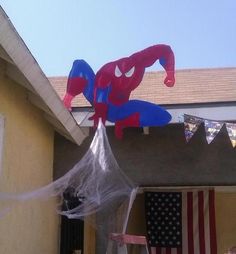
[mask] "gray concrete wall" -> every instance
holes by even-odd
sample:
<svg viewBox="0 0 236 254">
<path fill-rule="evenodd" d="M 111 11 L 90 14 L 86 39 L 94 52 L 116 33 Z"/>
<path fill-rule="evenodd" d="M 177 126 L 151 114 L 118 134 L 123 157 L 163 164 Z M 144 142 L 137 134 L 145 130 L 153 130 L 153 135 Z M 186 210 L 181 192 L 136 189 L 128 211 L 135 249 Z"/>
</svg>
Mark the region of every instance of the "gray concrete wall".
<svg viewBox="0 0 236 254">
<path fill-rule="evenodd" d="M 225 126 L 212 143 L 208 145 L 205 139 L 205 134 L 203 124 L 187 145 L 185 141 L 183 124 L 174 124 L 164 127 L 150 128 L 150 135 L 142 135 L 142 129 L 138 128 L 132 128 L 126 129 L 123 140 L 117 140 L 114 135 L 114 127 L 107 127 L 107 134 L 114 154 L 120 166 L 127 176 L 129 177 L 140 186 L 168 186 L 191 185 L 236 185 L 236 149 L 233 149 L 231 144 Z M 93 136 L 93 130 L 91 134 L 79 148 L 59 135 L 56 136 L 55 147 L 55 161 L 54 165 L 55 173 L 55 178 L 57 178 L 69 170 L 73 165 L 79 161 L 88 148 Z"/>
</svg>

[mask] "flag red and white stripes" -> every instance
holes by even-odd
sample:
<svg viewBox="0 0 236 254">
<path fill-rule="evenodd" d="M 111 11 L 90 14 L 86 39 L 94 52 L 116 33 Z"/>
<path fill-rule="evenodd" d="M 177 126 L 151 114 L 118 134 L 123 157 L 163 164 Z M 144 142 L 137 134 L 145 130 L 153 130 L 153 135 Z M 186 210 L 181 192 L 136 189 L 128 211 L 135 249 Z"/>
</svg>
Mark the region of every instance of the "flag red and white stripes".
<svg viewBox="0 0 236 254">
<path fill-rule="evenodd" d="M 145 193 L 145 200 L 148 237 L 148 241 L 151 249 L 151 254 L 217 254 L 216 232 L 215 219 L 214 190 L 199 190 L 167 191 L 149 192 Z M 178 238 L 178 234 L 180 234 L 181 238 Z M 181 224 L 180 228 L 177 227 Z"/>
</svg>

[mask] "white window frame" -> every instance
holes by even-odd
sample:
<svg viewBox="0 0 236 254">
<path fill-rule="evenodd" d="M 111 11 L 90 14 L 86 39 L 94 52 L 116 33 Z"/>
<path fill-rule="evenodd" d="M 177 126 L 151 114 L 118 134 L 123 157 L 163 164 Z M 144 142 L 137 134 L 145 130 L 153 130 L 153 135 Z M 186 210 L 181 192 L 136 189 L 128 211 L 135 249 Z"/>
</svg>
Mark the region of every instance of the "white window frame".
<svg viewBox="0 0 236 254">
<path fill-rule="evenodd" d="M 0 113 L 0 176 L 2 172 L 2 160 L 3 154 L 4 134 L 4 130 L 5 126 L 4 122 L 5 122 L 4 118 Z"/>
</svg>

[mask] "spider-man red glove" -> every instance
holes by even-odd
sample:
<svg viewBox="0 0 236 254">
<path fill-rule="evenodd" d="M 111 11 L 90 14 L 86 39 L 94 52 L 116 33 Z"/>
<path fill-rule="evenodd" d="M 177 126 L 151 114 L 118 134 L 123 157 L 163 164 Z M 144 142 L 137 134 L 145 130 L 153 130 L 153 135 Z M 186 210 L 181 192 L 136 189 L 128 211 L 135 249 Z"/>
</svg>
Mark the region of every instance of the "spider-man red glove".
<svg viewBox="0 0 236 254">
<path fill-rule="evenodd" d="M 87 84 L 87 80 L 83 78 L 79 77 L 72 77 L 74 78 L 69 77 L 67 83 L 67 90 L 65 95 L 63 99 L 63 102 L 66 108 L 70 111 L 72 110 L 71 107 L 71 103 L 74 97 L 79 94 L 83 92 Z"/>
<path fill-rule="evenodd" d="M 164 84 L 169 87 L 170 87 L 174 86 L 175 82 L 174 71 L 167 71 L 167 75 L 164 81 Z"/>
<path fill-rule="evenodd" d="M 94 106 L 95 112 L 93 116 L 89 118 L 89 120 L 93 120 L 94 122 L 94 128 L 97 128 L 99 121 L 100 117 L 104 126 L 107 119 L 107 117 L 108 105 L 105 103 L 95 103 Z"/>
</svg>

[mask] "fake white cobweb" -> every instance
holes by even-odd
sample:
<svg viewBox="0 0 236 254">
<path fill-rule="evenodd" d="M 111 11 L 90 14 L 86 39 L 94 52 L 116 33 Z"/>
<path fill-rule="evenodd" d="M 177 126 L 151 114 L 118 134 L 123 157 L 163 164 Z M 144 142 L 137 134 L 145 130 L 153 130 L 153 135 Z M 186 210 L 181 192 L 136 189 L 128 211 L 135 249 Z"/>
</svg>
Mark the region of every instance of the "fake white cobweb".
<svg viewBox="0 0 236 254">
<path fill-rule="evenodd" d="M 92 142 L 87 152 L 77 164 L 62 177 L 44 187 L 31 191 L 18 194 L 4 193 L 0 193 L 0 201 L 11 201 L 11 203 L 36 199 L 40 200 L 58 196 L 61 200 L 60 205 L 57 209 L 57 212 L 69 218 L 77 219 L 92 218 L 91 221 L 97 230 L 98 249 L 97 253 L 104 253 L 110 233 L 114 232 L 119 233 L 125 233 L 129 213 L 136 194 L 137 189 L 133 183 L 127 178 L 119 167 L 111 149 L 106 133 L 105 127 L 100 122 Z"/>
</svg>

